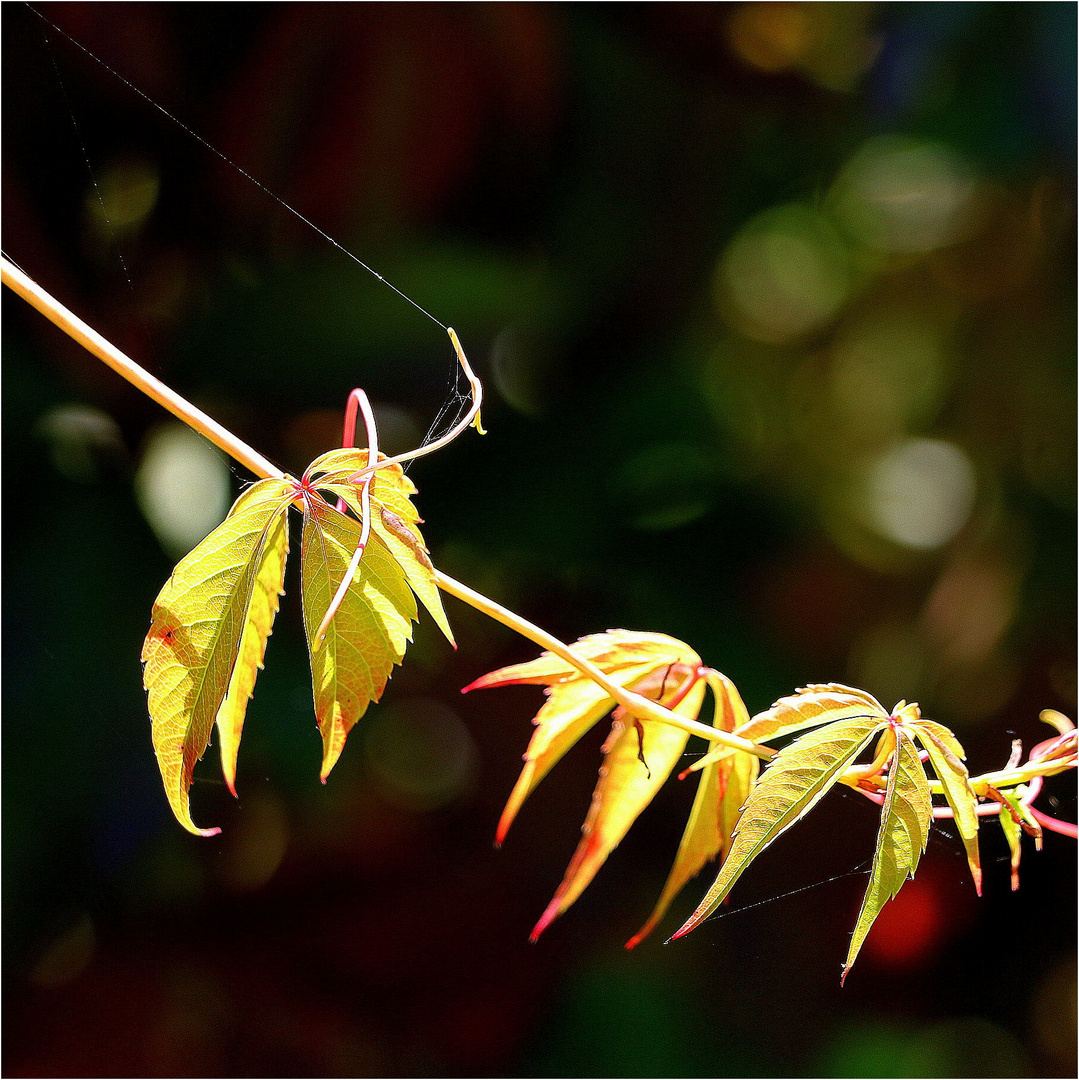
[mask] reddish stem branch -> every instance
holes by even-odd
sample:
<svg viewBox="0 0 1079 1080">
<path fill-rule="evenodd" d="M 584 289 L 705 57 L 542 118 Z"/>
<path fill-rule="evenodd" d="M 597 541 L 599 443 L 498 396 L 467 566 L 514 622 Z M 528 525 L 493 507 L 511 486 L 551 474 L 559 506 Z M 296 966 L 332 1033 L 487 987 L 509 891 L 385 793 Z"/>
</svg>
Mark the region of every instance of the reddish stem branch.
<svg viewBox="0 0 1079 1080">
<path fill-rule="evenodd" d="M 357 416 L 361 403 L 361 396 L 366 401 L 366 396 L 363 390 L 355 387 L 350 393 L 347 400 L 344 419 L 341 445 L 343 449 L 354 447 Z M 337 501 L 337 510 L 343 514 L 346 509 L 346 504 L 344 499 L 339 497 Z M 367 464 L 373 463 L 370 456 Z M 370 446 L 370 434 L 368 437 Z"/>
<path fill-rule="evenodd" d="M 1029 807 L 1031 814 L 1045 829 L 1067 836 L 1073 839 L 1079 839 L 1079 828 L 1076 824 L 1059 820 L 1045 814 L 1034 807 Z"/>
</svg>

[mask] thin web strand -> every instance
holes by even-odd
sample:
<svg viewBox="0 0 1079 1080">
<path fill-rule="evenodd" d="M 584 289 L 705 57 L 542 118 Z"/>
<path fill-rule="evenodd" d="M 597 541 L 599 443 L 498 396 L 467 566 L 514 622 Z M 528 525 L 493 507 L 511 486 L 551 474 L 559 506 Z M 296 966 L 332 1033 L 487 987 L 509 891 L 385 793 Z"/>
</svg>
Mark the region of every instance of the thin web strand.
<svg viewBox="0 0 1079 1080">
<path fill-rule="evenodd" d="M 129 269 L 118 242 L 117 234 L 107 210 L 80 126 L 73 106 L 65 86 L 51 41 L 47 32 L 43 28 L 42 35 L 62 99 L 67 110 L 95 195 L 102 217 L 115 244 L 117 257 L 123 270 L 129 290 L 134 291 L 133 283 Z"/>
<path fill-rule="evenodd" d="M 372 275 L 446 332 L 449 328 L 426 309 L 278 195 L 254 176 L 153 99 L 136 85 L 29 4 L 26 4 L 30 11 L 69 42 L 111 74 L 150 105 L 178 126 L 201 145 L 242 175 L 287 211 L 312 229 L 325 240 Z"/>
<path fill-rule="evenodd" d="M 853 869 L 754 903 L 745 905 L 726 911 L 717 911 L 705 918 L 698 926 L 702 926 L 719 919 L 741 914 L 759 907 L 779 901 L 822 886 L 838 880 L 858 875 L 864 872 L 871 859 L 866 859 L 856 865 Z M 669 938 L 664 944 L 670 944 L 674 939 Z"/>
</svg>

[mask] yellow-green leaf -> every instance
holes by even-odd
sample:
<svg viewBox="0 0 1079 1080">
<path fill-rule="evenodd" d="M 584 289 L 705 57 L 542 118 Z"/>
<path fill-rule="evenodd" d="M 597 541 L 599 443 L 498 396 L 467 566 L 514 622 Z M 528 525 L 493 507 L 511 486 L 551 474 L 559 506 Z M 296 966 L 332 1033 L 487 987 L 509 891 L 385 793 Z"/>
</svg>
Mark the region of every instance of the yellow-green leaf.
<svg viewBox="0 0 1079 1080">
<path fill-rule="evenodd" d="M 978 842 L 979 819 L 976 810 L 978 800 L 970 785 L 968 771 L 963 761 L 966 752 L 949 729 L 933 721 L 921 719 L 913 727 L 913 731 L 929 756 L 929 760 L 942 787 L 946 799 L 953 812 L 955 824 L 964 846 L 977 893 L 981 895 L 982 876 Z"/>
<path fill-rule="evenodd" d="M 702 771 L 693 805 L 670 874 L 654 910 L 646 923 L 627 943 L 626 948 L 633 948 L 652 932 L 682 888 L 710 861 L 718 855 L 725 857 L 730 848 L 733 830 L 740 811 L 758 775 L 759 759 L 753 755 L 730 750 L 723 758 L 710 764 Z M 719 673 L 714 726 L 730 732 L 748 719 L 747 711 L 737 690 L 729 679 Z"/>
<path fill-rule="evenodd" d="M 288 515 L 283 513 L 273 519 L 261 551 L 242 635 L 240 648 L 226 695 L 216 717 L 223 775 L 231 793 L 236 796 L 235 780 L 238 753 L 248 702 L 252 695 L 257 673 L 262 668 L 266 646 L 282 594 L 286 559 L 288 552 Z M 285 492 L 276 495 L 271 481 L 264 487 L 257 484 L 248 489 L 238 500 L 230 512 L 230 516 L 264 501 L 285 498 Z"/>
<path fill-rule="evenodd" d="M 364 555 L 340 606 L 321 643 L 312 640 L 360 541 L 360 526 L 356 521 L 315 499 L 306 499 L 301 559 L 303 612 L 311 662 L 315 711 L 323 741 L 322 778 L 324 782 L 339 757 L 349 732 L 371 702 L 380 698 L 394 666 L 401 661 L 411 637 L 411 623 L 417 618 L 417 608 L 403 569 L 377 533 L 372 532 Z"/>
<path fill-rule="evenodd" d="M 841 979 L 841 985 L 854 963 L 865 937 L 884 904 L 895 897 L 906 880 L 913 876 L 927 843 L 932 811 L 930 788 L 925 772 L 913 743 L 903 728 L 897 726 L 895 730 L 896 746 L 888 779 L 879 832 L 868 887 L 858 918 Z"/>
<path fill-rule="evenodd" d="M 531 933 L 534 942 L 551 922 L 570 907 L 581 894 L 665 781 L 684 751 L 689 734 L 670 725 L 645 720 L 636 722 L 619 709 L 610 736 L 604 748 L 605 757 L 581 840 L 558 890 Z M 657 694 L 663 674 L 657 671 L 631 685 L 631 689 L 645 696 L 656 698 L 681 715 L 696 718 L 703 698 L 704 684 L 694 671 L 684 669 L 661 694 Z"/>
<path fill-rule="evenodd" d="M 372 511 L 371 528 L 402 566 L 409 584 L 451 644 L 455 644 L 443 607 L 428 550 L 418 527 L 422 521 L 410 499 L 418 491 L 399 464 L 375 471 L 370 488 Z M 315 487 L 330 491 L 345 501 L 354 514 L 361 517 L 359 487 L 349 481 L 349 476 L 367 466 L 367 450 L 350 448 L 330 452 L 319 457 L 309 466 L 306 474 Z M 379 453 L 378 460 L 385 460 L 386 455 Z"/>
<path fill-rule="evenodd" d="M 525 765 L 502 814 L 496 832 L 496 845 L 501 845 L 520 807 L 546 774 L 577 741 L 614 707 L 615 702 L 604 690 L 563 659 L 546 652 L 535 660 L 499 669 L 476 680 L 461 691 L 521 684 L 545 684 L 547 700 L 533 721 L 537 727 L 525 754 Z M 701 659 L 683 643 L 664 635 L 635 634 L 625 631 L 611 631 L 582 638 L 572 646 L 576 652 L 600 666 L 612 681 L 623 686 L 638 682 L 653 673 L 659 673 L 659 684 L 670 669 L 672 686 L 679 681 L 673 674 L 675 668 L 696 671 Z M 667 688 L 657 684 L 656 693 Z"/>
<path fill-rule="evenodd" d="M 578 679 L 555 684 L 546 691 L 548 698 L 534 720 L 537 728 L 525 753 L 525 764 L 502 813 L 496 830 L 496 845 L 500 847 L 522 804 L 554 765 L 588 731 L 614 707 L 614 701 L 602 688 L 589 680 Z M 608 673 L 611 679 L 621 685 L 642 677 L 652 669 L 647 665 L 638 665 Z"/>
<path fill-rule="evenodd" d="M 875 716 L 884 721 L 889 714 L 876 699 L 863 691 L 840 684 L 814 684 L 797 690 L 795 694 L 781 698 L 767 710 L 743 721 L 734 729 L 735 733 L 754 742 L 763 743 L 813 727 L 848 718 L 862 716 Z M 696 771 L 728 757 L 732 751 L 722 746 L 716 746 L 690 768 Z"/>
<path fill-rule="evenodd" d="M 167 796 L 177 818 L 187 830 L 200 835 L 215 835 L 219 829 L 199 830 L 190 817 L 189 794 L 194 768 L 207 747 L 215 720 L 230 688 L 268 538 L 277 533 L 292 495 L 291 484 L 283 480 L 261 480 L 242 496 L 228 517 L 179 563 L 154 603 L 151 628 L 143 647 L 142 656 L 154 745 Z M 236 702 L 251 689 L 246 675 L 236 685 Z"/>
<path fill-rule="evenodd" d="M 887 718 L 888 712 L 873 696 L 863 691 L 840 684 L 814 684 L 798 689 L 795 694 L 781 698 L 767 710 L 753 717 L 748 723 L 736 729 L 738 733 L 755 742 L 765 741 L 838 720 L 863 716 Z"/>
<path fill-rule="evenodd" d="M 703 920 L 725 897 L 752 860 L 778 836 L 812 808 L 835 783 L 842 772 L 857 756 L 887 721 L 884 716 L 858 714 L 804 735 L 779 752 L 754 786 L 735 828 L 731 850 L 721 867 L 718 877 L 696 910 L 673 937 L 682 937 Z"/>
</svg>

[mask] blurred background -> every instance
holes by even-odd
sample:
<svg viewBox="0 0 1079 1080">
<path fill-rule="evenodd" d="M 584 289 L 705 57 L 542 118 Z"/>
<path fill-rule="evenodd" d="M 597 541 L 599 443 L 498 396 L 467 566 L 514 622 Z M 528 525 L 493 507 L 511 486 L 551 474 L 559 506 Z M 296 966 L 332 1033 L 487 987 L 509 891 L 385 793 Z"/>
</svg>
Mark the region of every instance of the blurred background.
<svg viewBox="0 0 1079 1080">
<path fill-rule="evenodd" d="M 1039 709 L 1076 713 L 1075 10 L 1072 4 L 97 4 L 42 4 L 46 16 L 458 332 L 487 386 L 486 428 L 411 469 L 436 564 L 567 639 L 615 626 L 675 634 L 735 680 L 753 712 L 808 681 L 852 681 L 890 704 L 904 697 L 959 733 L 976 773 L 1004 765 L 1012 741 L 1048 738 Z M 672 779 L 576 906 L 533 947 L 526 938 L 572 855 L 595 781 L 604 724 L 578 745 L 531 797 L 501 853 L 491 843 L 542 696 L 532 687 L 459 696 L 479 673 L 536 655 L 534 646 L 448 598 L 460 650 L 452 653 L 426 615 L 380 706 L 370 708 L 324 788 L 298 600 L 298 520 L 285 597 L 247 720 L 234 802 L 211 749 L 192 788 L 195 820 L 225 829 L 212 841 L 186 835 L 168 812 L 150 742 L 138 657 L 154 597 L 176 561 L 220 520 L 249 476 L 4 291 L 4 1074 L 11 1076 L 1075 1076 L 1075 843 L 1054 833 L 1024 854 L 1021 891 L 1009 892 L 1006 847 L 995 822 L 983 829 L 987 895 L 976 901 L 953 831 L 936 829 L 916 880 L 883 912 L 844 991 L 837 982 L 876 836 L 872 805 L 837 791 L 744 877 L 723 917 L 664 947 L 712 878 L 691 884 L 653 940 L 625 953 L 665 881 L 694 791 Z M 3 4 L 4 248 L 29 274 L 151 370 L 291 472 L 338 442 L 346 393 L 359 384 L 371 394 L 388 448 L 406 449 L 454 418 L 461 390 L 443 332 L 22 6 Z M 1075 820 L 1075 776 L 1048 781 L 1041 808 Z"/>
</svg>

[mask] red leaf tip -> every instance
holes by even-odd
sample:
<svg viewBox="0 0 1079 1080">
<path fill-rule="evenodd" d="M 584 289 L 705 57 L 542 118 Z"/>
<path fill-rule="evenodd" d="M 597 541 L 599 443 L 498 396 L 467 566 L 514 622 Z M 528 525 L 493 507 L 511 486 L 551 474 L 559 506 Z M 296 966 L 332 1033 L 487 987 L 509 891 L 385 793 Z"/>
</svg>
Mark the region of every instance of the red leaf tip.
<svg viewBox="0 0 1079 1080">
<path fill-rule="evenodd" d="M 529 938 L 530 942 L 535 943 L 544 932 L 557 917 L 560 913 L 557 898 L 548 905 L 548 906 L 536 924 L 531 933 Z"/>
</svg>

